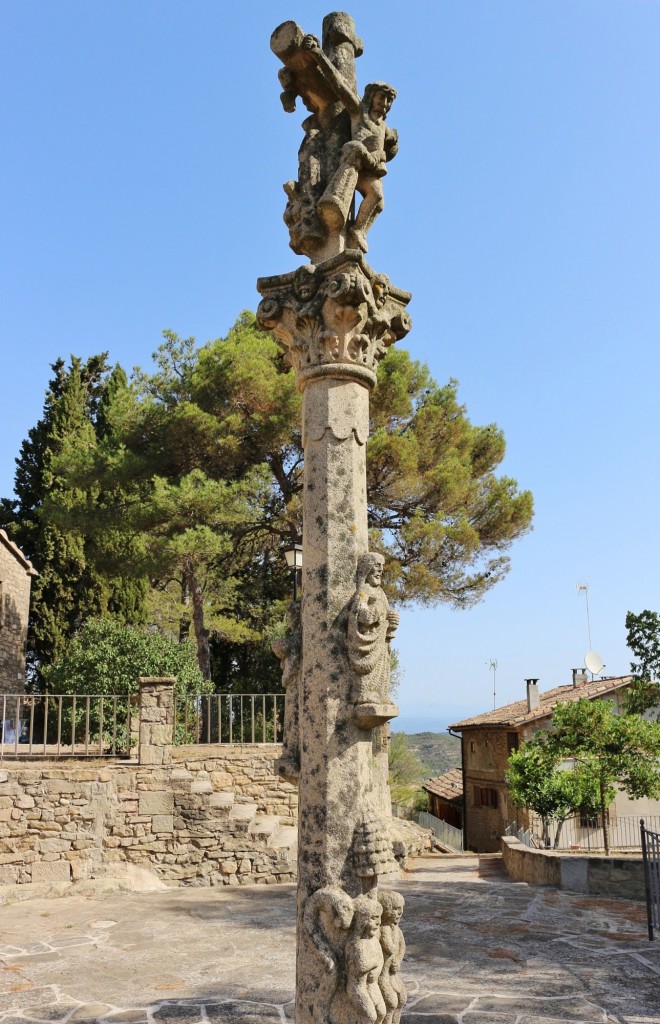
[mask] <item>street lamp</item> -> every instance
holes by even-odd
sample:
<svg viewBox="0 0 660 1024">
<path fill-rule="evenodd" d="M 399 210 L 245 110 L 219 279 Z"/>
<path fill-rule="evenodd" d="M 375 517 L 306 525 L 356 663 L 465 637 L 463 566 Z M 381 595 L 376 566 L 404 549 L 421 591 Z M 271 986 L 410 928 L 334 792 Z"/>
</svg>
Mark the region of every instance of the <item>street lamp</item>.
<svg viewBox="0 0 660 1024">
<path fill-rule="evenodd" d="M 284 549 L 284 552 L 288 567 L 293 571 L 294 589 L 294 601 L 298 601 L 298 572 L 302 570 L 303 560 L 303 550 L 302 545 L 296 543 Z"/>
</svg>

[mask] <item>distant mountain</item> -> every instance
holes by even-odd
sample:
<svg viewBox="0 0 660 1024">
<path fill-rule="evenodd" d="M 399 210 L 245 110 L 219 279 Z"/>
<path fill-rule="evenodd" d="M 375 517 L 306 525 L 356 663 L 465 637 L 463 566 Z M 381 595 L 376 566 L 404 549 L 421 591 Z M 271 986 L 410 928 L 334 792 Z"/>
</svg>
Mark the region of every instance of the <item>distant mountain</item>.
<svg viewBox="0 0 660 1024">
<path fill-rule="evenodd" d="M 443 733 L 427 732 L 408 734 L 410 749 L 415 752 L 428 768 L 428 773 L 425 778 L 437 777 L 452 768 L 461 767 L 461 746 L 459 738 Z"/>
</svg>

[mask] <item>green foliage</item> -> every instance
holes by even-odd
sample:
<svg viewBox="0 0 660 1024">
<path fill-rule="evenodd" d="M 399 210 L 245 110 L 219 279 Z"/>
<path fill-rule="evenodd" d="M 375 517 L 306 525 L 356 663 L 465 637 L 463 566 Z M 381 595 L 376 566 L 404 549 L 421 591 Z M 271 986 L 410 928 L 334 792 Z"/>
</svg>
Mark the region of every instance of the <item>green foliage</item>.
<svg viewBox="0 0 660 1024">
<path fill-rule="evenodd" d="M 583 700 L 556 705 L 553 711 L 553 730 L 546 739 L 548 751 L 558 758 L 570 758 L 598 786 L 600 810 L 602 816 L 606 852 L 609 848 L 606 810 L 613 797 L 615 787 L 620 788 L 633 798 L 660 798 L 660 723 L 647 721 L 637 714 L 617 714 L 611 700 Z"/>
<path fill-rule="evenodd" d="M 461 767 L 461 744 L 459 738 L 445 733 L 423 732 L 410 735 L 408 737 L 410 747 L 427 767 L 429 777 L 435 777 L 442 774 L 451 769 Z"/>
<path fill-rule="evenodd" d="M 562 756 L 548 744 L 546 733 L 539 733 L 534 739 L 510 755 L 506 780 L 513 802 L 519 807 L 524 807 L 535 812 L 542 820 L 545 845 L 549 845 L 549 823 L 554 820 L 561 824 L 568 817 L 577 812 L 596 814 L 600 803 L 599 789 L 587 766 L 574 764 L 570 766 L 563 763 Z M 555 846 L 559 844 L 560 831 L 558 827 L 555 837 Z M 610 800 L 615 795 L 611 789 Z"/>
<path fill-rule="evenodd" d="M 660 719 L 660 685 L 658 681 L 660 674 L 660 617 L 657 612 L 645 610 L 637 615 L 631 612 L 627 613 L 625 621 L 627 632 L 627 644 L 636 659 L 631 664 L 631 672 L 635 678 L 625 697 L 625 708 L 628 713 L 644 714 L 649 711 L 656 710 L 656 717 Z"/>
<path fill-rule="evenodd" d="M 534 511 L 530 491 L 518 492 L 515 480 L 494 474 L 506 451 L 502 432 L 494 425 L 473 427 L 457 397 L 456 381 L 440 387 L 431 377 L 427 366 L 413 361 L 405 350 L 391 348 L 379 368 L 379 383 L 371 398 L 372 429 L 367 449 L 367 466 L 371 544 L 385 554 L 391 596 L 400 602 L 433 604 L 442 601 L 463 608 L 476 602 L 509 571 L 509 558 L 504 553 L 513 541 L 528 531 Z"/>
<path fill-rule="evenodd" d="M 156 631 L 134 626 L 124 626 L 114 618 L 89 618 L 69 642 L 65 651 L 52 665 L 44 669 L 44 679 L 49 693 L 61 694 L 123 694 L 136 692 L 138 676 L 173 676 L 177 681 L 175 691 L 178 696 L 207 692 L 210 688 L 201 675 L 197 664 L 195 646 L 189 641 L 180 643 Z"/>
<path fill-rule="evenodd" d="M 202 346 L 166 331 L 151 373 L 136 369 L 129 383 L 121 367 L 109 372 L 104 357 L 58 369 L 44 418 L 30 434 L 17 477 L 18 502 L 2 504 L 6 517 L 24 521 L 24 536 L 16 537 L 44 575 L 35 595 L 35 615 L 46 623 L 34 657 L 43 666 L 60 657 L 67 639 L 90 615 L 109 614 L 125 622 L 152 622 L 165 635 L 194 637 L 202 676 L 234 691 L 279 689 L 279 668 L 269 646 L 280 628 L 292 581 L 281 554 L 284 544 L 300 538 L 302 523 L 301 397 L 276 341 L 257 328 L 253 314 L 245 312 L 226 336 Z M 478 601 L 509 569 L 508 547 L 531 527 L 532 499 L 509 478 L 495 476 L 506 446 L 496 426 L 473 427 L 458 400 L 456 382 L 438 387 L 425 366 L 392 348 L 382 363 L 371 407 L 371 434 L 367 447 L 370 544 L 386 555 L 389 596 L 399 602 L 448 603 L 461 608 Z M 29 545 L 33 534 L 42 546 Z"/>
<path fill-rule="evenodd" d="M 42 667 L 62 655 L 67 641 L 77 626 L 90 615 L 111 612 L 125 621 L 141 621 L 144 606 L 145 581 L 125 578 L 122 567 L 126 552 L 126 543 L 115 534 L 116 554 L 113 567 L 102 566 L 94 547 L 94 535 L 69 524 L 64 527 L 42 514 L 47 499 L 68 510 L 83 504 L 92 518 L 98 508 L 99 488 L 86 488 L 62 470 L 61 461 L 68 451 L 93 452 L 97 445 L 96 426 L 109 373 L 105 353 L 83 361 L 73 357 L 68 368 L 62 359 L 53 364 L 54 375 L 47 392 L 42 417 L 23 443 L 17 464 L 14 501 L 4 500 L 0 506 L 1 524 L 33 562 L 39 574 L 33 582 L 28 641 L 28 672 L 31 685 L 38 685 Z"/>
<path fill-rule="evenodd" d="M 404 733 L 394 731 L 390 738 L 388 756 L 390 782 L 394 784 L 407 784 L 413 782 L 420 782 L 428 774 L 428 770 L 415 752 L 411 750 L 408 736 Z"/>
</svg>

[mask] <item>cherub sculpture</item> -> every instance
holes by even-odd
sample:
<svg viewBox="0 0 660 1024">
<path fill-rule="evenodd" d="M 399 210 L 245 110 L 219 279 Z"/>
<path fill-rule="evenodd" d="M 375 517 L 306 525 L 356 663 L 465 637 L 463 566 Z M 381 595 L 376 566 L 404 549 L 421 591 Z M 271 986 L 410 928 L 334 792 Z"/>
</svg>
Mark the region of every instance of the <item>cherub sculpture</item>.
<svg viewBox="0 0 660 1024">
<path fill-rule="evenodd" d="M 353 918 L 344 953 L 345 987 L 339 985 L 330 1006 L 329 1024 L 345 1024 L 348 1020 L 353 1024 L 381 1024 L 385 1019 L 387 1008 L 380 990 L 379 979 L 385 962 L 379 936 L 382 910 L 380 903 L 370 896 L 360 895 L 353 900 Z"/>
<path fill-rule="evenodd" d="M 378 900 L 382 907 L 382 914 L 380 932 L 380 941 L 384 959 L 384 966 L 379 978 L 379 985 L 387 1010 L 384 1024 L 399 1024 L 402 1010 L 406 1003 L 407 993 L 399 973 L 401 963 L 405 953 L 405 940 L 399 924 L 405 904 L 404 897 L 395 891 L 378 891 Z"/>
</svg>

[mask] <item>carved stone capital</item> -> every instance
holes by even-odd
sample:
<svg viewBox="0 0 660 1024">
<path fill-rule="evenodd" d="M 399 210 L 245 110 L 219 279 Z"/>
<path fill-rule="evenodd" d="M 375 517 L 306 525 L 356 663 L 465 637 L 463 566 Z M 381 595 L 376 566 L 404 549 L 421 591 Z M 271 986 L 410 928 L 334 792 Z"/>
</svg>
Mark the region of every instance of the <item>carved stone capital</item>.
<svg viewBox="0 0 660 1024">
<path fill-rule="evenodd" d="M 295 368 L 298 386 L 302 390 L 309 381 L 325 376 L 355 380 L 370 388 L 376 383 L 377 365 L 392 344 L 407 334 L 411 327 L 411 320 L 405 308 L 411 297 L 410 293 L 394 287 L 385 275 L 376 273 L 357 250 L 348 250 L 318 265 L 305 265 L 290 273 L 258 279 L 257 288 L 262 296 L 257 312 L 258 323 L 263 328 L 271 331 L 286 351 L 286 360 Z"/>
</svg>

